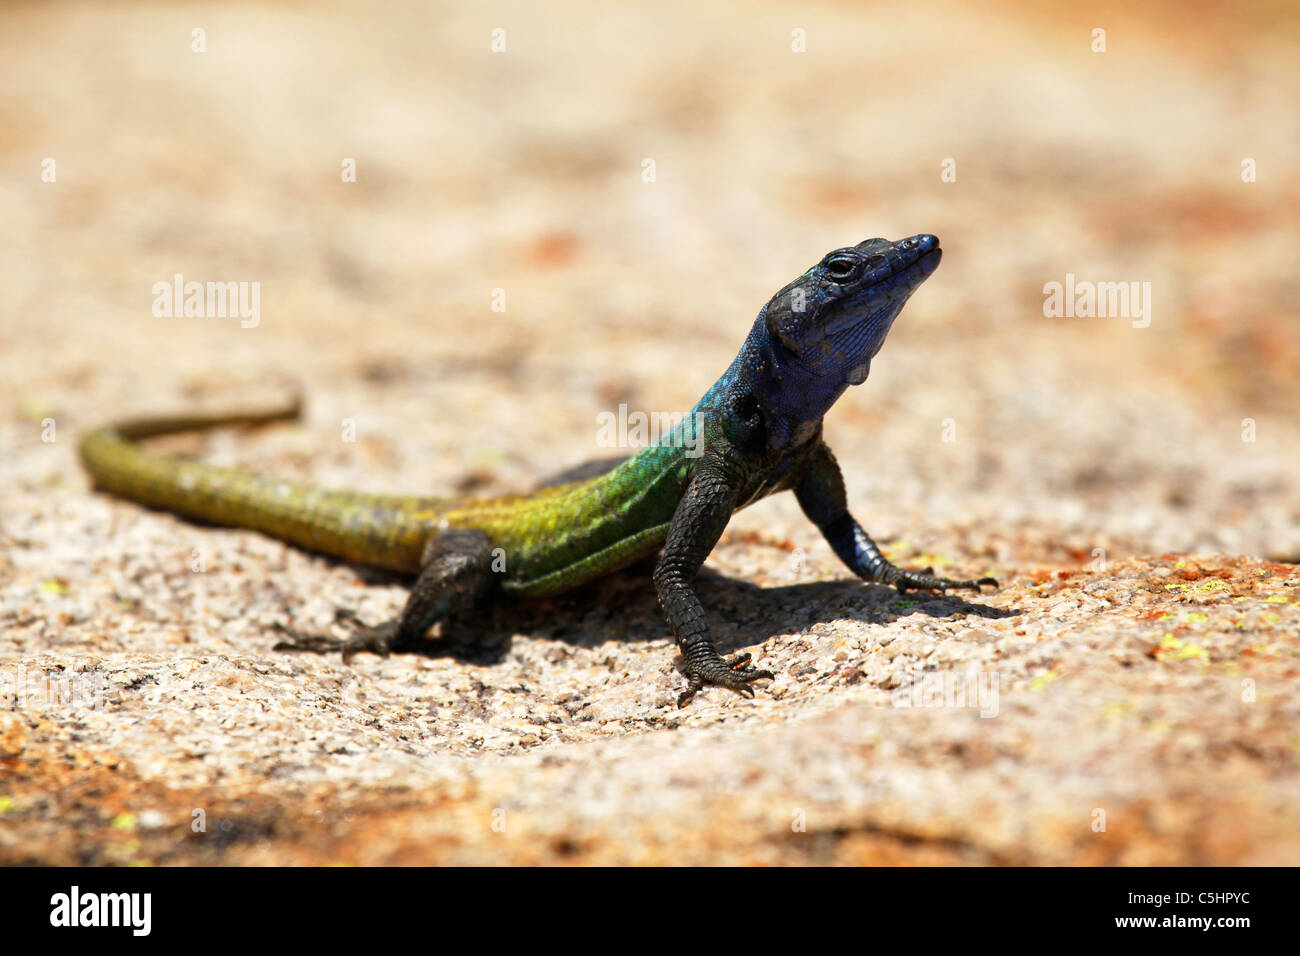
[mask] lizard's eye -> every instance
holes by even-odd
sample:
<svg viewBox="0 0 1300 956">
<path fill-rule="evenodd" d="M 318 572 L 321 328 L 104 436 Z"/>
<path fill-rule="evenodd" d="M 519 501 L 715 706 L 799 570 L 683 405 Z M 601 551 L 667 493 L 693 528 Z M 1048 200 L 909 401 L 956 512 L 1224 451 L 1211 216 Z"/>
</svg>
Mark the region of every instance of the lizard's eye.
<svg viewBox="0 0 1300 956">
<path fill-rule="evenodd" d="M 824 266 L 826 274 L 835 281 L 840 282 L 850 279 L 856 274 L 859 266 L 859 261 L 856 257 L 844 256 L 836 256 L 828 260 Z"/>
</svg>

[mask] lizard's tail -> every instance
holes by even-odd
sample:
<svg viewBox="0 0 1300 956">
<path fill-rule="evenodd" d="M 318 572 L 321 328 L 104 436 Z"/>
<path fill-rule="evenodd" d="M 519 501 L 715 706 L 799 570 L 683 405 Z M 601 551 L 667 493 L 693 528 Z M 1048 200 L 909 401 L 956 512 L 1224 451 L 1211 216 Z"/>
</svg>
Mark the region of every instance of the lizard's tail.
<svg viewBox="0 0 1300 956">
<path fill-rule="evenodd" d="M 88 445 L 92 447 L 100 443 L 99 439 L 111 436 L 130 441 L 189 431 L 199 431 L 228 426 L 252 426 L 282 421 L 296 420 L 301 417 L 302 404 L 300 395 L 295 395 L 289 404 L 271 410 L 217 414 L 203 416 L 197 415 L 140 419 L 122 422 L 100 428 L 84 437 L 81 446 L 84 459 Z M 91 461 L 85 460 L 89 468 Z"/>
<path fill-rule="evenodd" d="M 80 444 L 80 455 L 96 487 L 144 504 L 214 524 L 254 529 L 305 548 L 372 565 L 404 571 L 417 564 L 424 528 L 406 500 L 322 489 L 244 470 L 222 467 L 173 456 L 151 454 L 135 443 L 141 440 L 175 433 L 229 426 L 250 426 L 297 419 L 301 413 L 301 399 L 296 395 L 290 403 L 269 411 L 182 416 L 132 420 L 103 427 L 86 434 Z"/>
<path fill-rule="evenodd" d="M 148 455 L 133 444 L 139 440 L 188 431 L 199 431 L 228 426 L 249 426 L 296 419 L 301 415 L 301 398 L 296 394 L 291 403 L 269 411 L 180 416 L 129 420 L 101 427 L 85 435 L 80 444 L 81 459 L 95 481 L 96 487 L 158 507 L 181 510 L 185 502 L 178 500 L 186 478 L 192 491 L 198 474 L 186 471 L 183 466 L 191 464 L 175 458 Z M 231 471 L 226 469 L 194 465 L 209 473 Z"/>
</svg>

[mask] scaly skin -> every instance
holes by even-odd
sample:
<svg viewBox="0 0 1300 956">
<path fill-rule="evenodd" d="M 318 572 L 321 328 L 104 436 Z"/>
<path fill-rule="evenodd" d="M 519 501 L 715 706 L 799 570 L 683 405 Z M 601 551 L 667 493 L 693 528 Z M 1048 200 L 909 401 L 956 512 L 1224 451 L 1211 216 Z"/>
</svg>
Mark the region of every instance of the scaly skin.
<svg viewBox="0 0 1300 956">
<path fill-rule="evenodd" d="M 874 239 L 834 252 L 776 294 L 761 311 L 735 361 L 676 429 L 657 444 L 590 477 L 522 495 L 489 499 L 382 496 L 320 489 L 253 473 L 149 454 L 135 442 L 156 435 L 236 424 L 255 424 L 296 417 L 298 405 L 263 413 L 136 421 L 100 429 L 83 438 L 81 454 L 98 487 L 142 503 L 213 523 L 254 529 L 293 544 L 361 564 L 418 575 L 402 615 L 378 628 L 355 623 L 355 636 L 345 640 L 293 633 L 277 648 L 312 651 L 419 651 L 434 622 L 502 595 L 529 599 L 560 593 L 662 550 L 654 574 L 655 586 L 682 652 L 688 683 L 679 705 L 709 683 L 752 695 L 751 682 L 773 675 L 749 665 L 749 654 L 727 661 L 717 653 L 692 581 L 734 511 L 777 491 L 790 490 L 845 564 L 859 577 L 903 590 L 996 587 L 993 579 L 952 580 L 891 565 L 847 510 L 842 475 L 821 434 L 823 416 L 848 386 L 861 383 L 903 304 L 938 265 L 941 253 L 933 235 L 897 241 Z"/>
</svg>

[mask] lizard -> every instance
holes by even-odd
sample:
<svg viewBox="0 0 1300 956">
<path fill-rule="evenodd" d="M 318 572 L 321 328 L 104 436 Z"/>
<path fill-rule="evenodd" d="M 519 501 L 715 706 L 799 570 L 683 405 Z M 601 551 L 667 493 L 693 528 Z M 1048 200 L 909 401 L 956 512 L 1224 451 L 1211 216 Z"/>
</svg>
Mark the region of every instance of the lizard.
<svg viewBox="0 0 1300 956">
<path fill-rule="evenodd" d="M 936 269 L 943 254 L 936 236 L 923 234 L 895 241 L 877 238 L 833 250 L 771 297 L 757 316 L 736 358 L 679 424 L 659 441 L 618 462 L 595 463 L 594 473 L 520 495 L 489 498 L 392 496 L 332 490 L 145 450 L 142 439 L 177 432 L 290 419 L 299 415 L 299 404 L 269 411 L 134 420 L 89 431 L 80 444 L 81 457 L 96 487 L 137 502 L 209 523 L 257 530 L 301 548 L 416 578 L 400 615 L 380 625 L 366 625 L 349 612 L 347 638 L 292 632 L 276 649 L 326 652 L 391 654 L 427 651 L 432 625 L 502 598 L 538 599 L 563 592 L 659 553 L 651 578 L 681 654 L 687 686 L 677 700 L 682 707 L 707 684 L 753 696 L 753 683 L 774 675 L 752 664 L 749 652 L 725 659 L 716 648 L 693 580 L 735 511 L 769 495 L 789 490 L 840 560 L 859 578 L 904 591 L 997 588 L 995 579 L 954 580 L 892 564 L 849 511 L 842 472 L 823 437 L 823 417 L 849 387 L 862 384 L 896 317 L 912 294 Z"/>
</svg>

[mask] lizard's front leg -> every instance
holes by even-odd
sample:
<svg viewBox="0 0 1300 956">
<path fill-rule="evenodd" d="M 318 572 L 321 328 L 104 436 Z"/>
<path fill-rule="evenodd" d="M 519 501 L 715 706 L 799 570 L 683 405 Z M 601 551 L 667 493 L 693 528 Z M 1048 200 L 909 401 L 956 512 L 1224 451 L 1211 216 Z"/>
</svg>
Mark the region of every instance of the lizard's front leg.
<svg viewBox="0 0 1300 956">
<path fill-rule="evenodd" d="M 707 683 L 727 687 L 747 696 L 753 696 L 752 682 L 762 678 L 773 678 L 772 672 L 749 667 L 750 653 L 728 660 L 720 655 L 710 637 L 703 607 L 693 587 L 694 576 L 720 537 L 734 510 L 738 483 L 721 456 L 709 456 L 701 462 L 676 509 L 663 550 L 653 576 L 660 603 L 666 614 L 684 658 L 689 684 L 677 701 L 681 707 Z"/>
<path fill-rule="evenodd" d="M 910 589 L 940 590 L 949 589 L 969 589 L 979 592 L 982 585 L 999 586 L 991 576 L 974 580 L 957 580 L 936 576 L 930 570 L 920 571 L 899 568 L 887 560 L 874 542 L 848 511 L 842 473 L 828 446 L 823 441 L 812 454 L 795 494 L 804 512 L 818 527 L 837 555 L 851 571 L 865 580 L 895 586 L 900 593 Z"/>
<path fill-rule="evenodd" d="M 420 651 L 429 628 L 452 612 L 472 607 L 485 597 L 497 582 L 491 570 L 492 544 L 486 535 L 477 530 L 457 529 L 442 532 L 431 538 L 422 555 L 422 570 L 399 617 L 379 625 L 366 625 L 348 611 L 339 615 L 356 629 L 351 638 L 341 639 L 320 635 L 304 635 L 283 627 L 278 628 L 290 638 L 276 644 L 273 649 L 322 653 L 341 651 L 345 663 L 356 653 L 369 652 L 381 655 Z"/>
</svg>

